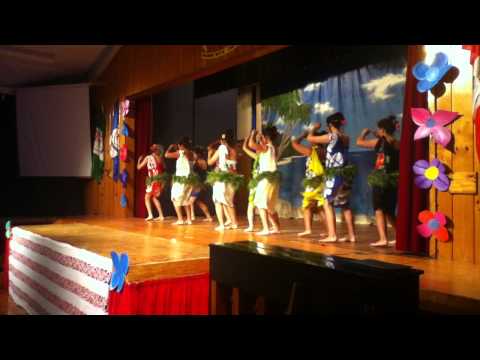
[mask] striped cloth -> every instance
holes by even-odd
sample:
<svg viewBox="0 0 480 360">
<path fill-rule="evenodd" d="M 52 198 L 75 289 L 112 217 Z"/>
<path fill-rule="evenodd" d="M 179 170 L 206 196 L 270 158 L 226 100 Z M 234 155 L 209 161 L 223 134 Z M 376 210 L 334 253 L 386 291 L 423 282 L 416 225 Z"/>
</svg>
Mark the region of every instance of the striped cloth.
<svg viewBox="0 0 480 360">
<path fill-rule="evenodd" d="M 112 262 L 110 258 L 104 257 L 88 251 L 32 233 L 16 226 L 12 231 L 12 238 L 10 242 L 9 269 L 9 294 L 16 304 L 22 307 L 30 314 L 87 315 L 106 315 L 110 280 L 112 271 Z"/>
</svg>

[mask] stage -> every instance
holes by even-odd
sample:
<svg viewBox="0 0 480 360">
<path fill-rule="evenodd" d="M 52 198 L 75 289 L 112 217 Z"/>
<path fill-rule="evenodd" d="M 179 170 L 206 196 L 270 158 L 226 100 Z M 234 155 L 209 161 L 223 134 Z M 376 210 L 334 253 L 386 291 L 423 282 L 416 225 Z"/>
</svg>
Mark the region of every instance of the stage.
<svg viewBox="0 0 480 360">
<path fill-rule="evenodd" d="M 133 297 L 133 290 L 138 297 L 146 286 L 156 286 L 181 282 L 182 294 L 177 294 L 183 299 L 189 296 L 201 304 L 190 306 L 185 313 L 179 308 L 172 313 L 208 314 L 208 298 L 209 244 L 214 243 L 253 240 L 268 244 L 357 259 L 374 259 L 386 262 L 412 266 L 425 272 L 421 279 L 421 309 L 435 312 L 480 313 L 480 275 L 473 265 L 449 262 L 398 253 L 394 248 L 372 248 L 368 244 L 376 240 L 376 228 L 370 225 L 356 225 L 358 238 L 356 243 L 318 243 L 319 236 L 300 238 L 295 235 L 303 230 L 303 220 L 281 220 L 282 233 L 265 237 L 243 232 L 246 222 L 241 220 L 241 230 L 227 230 L 223 233 L 214 231 L 214 223 L 203 222 L 201 217 L 192 226 L 173 226 L 174 218 L 168 218 L 162 222 L 147 222 L 138 218 L 119 218 L 84 217 L 55 219 L 51 224 L 20 226 L 15 234 L 20 237 L 35 236 L 36 245 L 54 240 L 49 246 L 61 246 L 61 251 L 75 251 L 81 259 L 97 261 L 101 269 L 94 272 L 103 274 L 98 283 L 91 285 L 92 295 L 88 298 L 80 292 L 80 302 L 85 302 L 84 307 L 73 312 L 78 314 L 94 313 L 101 314 L 124 313 L 128 314 L 139 313 L 148 314 L 156 311 L 151 309 L 143 311 L 137 310 L 142 299 L 137 299 L 134 307 L 129 303 L 127 309 L 122 302 L 126 296 Z M 108 292 L 109 261 L 111 251 L 128 254 L 130 262 L 124 293 Z M 21 258 L 20 250 L 25 251 L 24 245 L 15 244 L 10 252 L 20 270 L 25 265 L 18 262 Z M 172 302 L 175 297 L 173 287 L 164 291 Z M 56 300 L 63 312 L 69 313 L 69 307 Z M 44 282 L 48 284 L 50 297 L 55 297 L 49 280 Z M 313 233 L 320 234 L 320 225 L 316 221 Z M 102 299 L 90 300 L 100 293 L 104 295 Z M 55 312 L 56 306 L 49 311 L 43 307 L 45 313 Z M 28 313 L 43 313 L 30 308 Z M 22 283 L 17 274 L 13 274 L 17 282 Z M 23 307 L 17 296 L 14 302 Z M 339 223 L 340 234 L 344 234 L 343 227 Z M 41 294 L 43 288 L 34 290 Z M 151 303 L 153 295 L 148 294 Z M 160 313 L 165 314 L 164 308 Z"/>
</svg>

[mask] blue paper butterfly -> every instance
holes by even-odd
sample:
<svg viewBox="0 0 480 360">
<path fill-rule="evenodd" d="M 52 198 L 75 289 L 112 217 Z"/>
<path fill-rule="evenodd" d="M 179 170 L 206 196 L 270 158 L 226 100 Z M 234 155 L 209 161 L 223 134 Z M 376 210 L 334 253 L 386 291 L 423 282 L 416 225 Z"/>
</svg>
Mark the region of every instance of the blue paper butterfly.
<svg viewBox="0 0 480 360">
<path fill-rule="evenodd" d="M 123 253 L 120 257 L 116 252 L 112 251 L 111 255 L 113 263 L 113 271 L 110 284 L 110 289 L 113 290 L 115 289 L 117 292 L 121 292 L 125 281 L 126 274 L 128 273 L 129 265 L 129 259 L 127 254 Z"/>
<path fill-rule="evenodd" d="M 412 72 L 415 78 L 419 81 L 417 85 L 417 90 L 421 93 L 425 92 L 432 89 L 445 75 L 452 67 L 452 65 L 448 64 L 448 58 L 446 54 L 440 52 L 435 55 L 435 59 L 431 65 L 428 65 L 423 62 L 419 62 L 413 67 Z"/>
<path fill-rule="evenodd" d="M 129 131 L 128 127 L 126 123 L 123 123 L 122 134 L 123 136 L 128 137 L 129 135 Z"/>
<path fill-rule="evenodd" d="M 126 188 L 128 181 L 128 173 L 126 169 L 124 169 L 120 175 L 120 180 L 122 184 L 123 188 Z"/>
<path fill-rule="evenodd" d="M 121 207 L 123 208 L 127 207 L 128 203 L 128 202 L 127 198 L 125 194 L 122 194 L 121 199 Z"/>
<path fill-rule="evenodd" d="M 5 227 L 6 230 L 5 233 L 6 238 L 9 239 L 11 236 L 11 222 L 10 220 L 6 222 Z"/>
</svg>

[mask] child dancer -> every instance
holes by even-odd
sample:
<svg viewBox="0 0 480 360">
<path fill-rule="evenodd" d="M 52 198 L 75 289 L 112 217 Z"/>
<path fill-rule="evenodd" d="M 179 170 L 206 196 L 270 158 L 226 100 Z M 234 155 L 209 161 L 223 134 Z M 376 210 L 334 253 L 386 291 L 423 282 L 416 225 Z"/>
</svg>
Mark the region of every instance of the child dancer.
<svg viewBox="0 0 480 360">
<path fill-rule="evenodd" d="M 207 161 L 205 158 L 205 152 L 203 148 L 198 147 L 193 150 L 194 162 L 193 169 L 194 173 L 198 176 L 201 183 L 195 185 L 191 194 L 190 203 L 192 221 L 196 220 L 195 219 L 194 205 L 197 204 L 205 215 L 204 221 L 212 222 L 213 220 L 206 204 L 202 200 L 198 199 L 200 195 L 204 188 L 204 183 L 206 179 L 208 164 L 207 166 Z"/>
<path fill-rule="evenodd" d="M 138 158 L 137 165 L 137 170 L 141 170 L 142 168 L 147 167 L 148 175 L 146 182 L 145 204 L 148 214 L 146 221 L 157 220 L 163 221 L 164 219 L 163 213 L 159 199 L 164 187 L 168 174 L 164 173 L 165 169 L 164 161 L 162 157 L 163 153 L 163 147 L 158 144 L 153 144 L 150 148 L 151 154 L 145 157 L 142 155 Z M 158 217 L 154 219 L 152 212 L 151 201 L 152 200 L 158 212 Z"/>
<path fill-rule="evenodd" d="M 192 190 L 191 180 L 193 159 L 193 155 L 190 149 L 190 142 L 188 137 L 184 137 L 179 141 L 178 145 L 171 144 L 164 157 L 172 159 L 177 159 L 176 164 L 176 173 L 173 178 L 173 182 L 171 190 L 171 199 L 174 205 L 178 220 L 173 225 L 179 225 L 192 224 L 191 220 L 190 205 L 189 201 Z M 182 210 L 182 206 L 185 210 L 187 219 L 184 221 Z"/>
<path fill-rule="evenodd" d="M 238 227 L 235 210 L 234 202 L 234 198 L 236 187 L 236 181 L 240 176 L 236 174 L 237 153 L 233 146 L 233 139 L 226 134 L 222 134 L 218 148 L 214 151 L 214 145 L 209 145 L 208 156 L 208 166 L 216 165 L 215 171 L 209 174 L 209 178 L 213 178 L 213 200 L 219 225 L 214 229 L 217 231 L 223 231 L 228 228 L 237 229 Z M 224 224 L 224 212 L 227 212 L 231 221 L 231 225 Z"/>
<path fill-rule="evenodd" d="M 369 178 L 372 188 L 372 199 L 375 212 L 377 229 L 379 237 L 378 241 L 370 245 L 374 246 L 387 246 L 396 242 L 394 241 L 388 243 L 386 221 L 387 218 L 391 225 L 396 230 L 396 215 L 395 215 L 397 200 L 397 183 L 399 167 L 399 142 L 395 139 L 394 134 L 399 124 L 393 115 L 378 121 L 376 132 L 372 132 L 368 129 L 363 130 L 357 140 L 358 146 L 370 149 L 374 149 L 377 154 L 377 158 L 374 171 Z M 366 138 L 371 133 L 377 138 L 367 140 Z"/>
<path fill-rule="evenodd" d="M 342 128 L 346 121 L 342 113 L 338 113 L 331 115 L 327 118 L 328 134 L 320 136 L 314 136 L 314 128 L 311 129 L 307 138 L 308 141 L 315 144 L 327 144 L 326 165 L 328 175 L 325 184 L 324 196 L 326 200 L 324 206 L 327 221 L 328 237 L 319 241 L 324 242 L 348 241 L 355 242 L 355 237 L 352 212 L 349 206 L 349 195 L 351 187 L 350 182 L 344 170 L 347 169 L 347 156 L 350 138 L 342 132 Z M 344 216 L 348 231 L 348 238 L 337 239 L 336 224 L 335 207 L 341 207 Z"/>
<path fill-rule="evenodd" d="M 305 190 L 303 194 L 303 200 L 302 207 L 304 211 L 304 217 L 305 231 L 298 234 L 298 236 L 312 235 L 312 225 L 313 209 L 318 208 L 320 216 L 324 215 L 322 210 L 325 202 L 324 193 L 324 168 L 322 163 L 323 153 L 323 145 L 314 145 L 311 147 L 305 146 L 301 144 L 302 140 L 306 139 L 309 132 L 307 131 L 298 138 L 292 137 L 292 147 L 299 153 L 308 157 L 306 164 L 305 178 L 304 182 Z M 320 125 L 313 125 L 313 129 L 319 129 Z M 314 132 L 314 136 L 323 135 L 322 133 L 318 134 Z"/>
<path fill-rule="evenodd" d="M 278 134 L 275 127 L 268 127 L 263 130 L 263 135 L 261 135 L 258 143 L 255 142 L 251 136 L 249 140 L 249 147 L 257 152 L 259 159 L 259 166 L 257 179 L 258 183 L 256 187 L 254 199 L 254 205 L 259 209 L 260 217 L 262 222 L 263 230 L 256 235 L 268 235 L 280 232 L 279 227 L 278 218 L 275 214 L 275 208 L 278 197 L 279 189 L 279 172 L 277 171 L 276 152 L 273 142 Z M 268 226 L 268 218 L 273 224 L 273 230 L 270 230 Z"/>
</svg>

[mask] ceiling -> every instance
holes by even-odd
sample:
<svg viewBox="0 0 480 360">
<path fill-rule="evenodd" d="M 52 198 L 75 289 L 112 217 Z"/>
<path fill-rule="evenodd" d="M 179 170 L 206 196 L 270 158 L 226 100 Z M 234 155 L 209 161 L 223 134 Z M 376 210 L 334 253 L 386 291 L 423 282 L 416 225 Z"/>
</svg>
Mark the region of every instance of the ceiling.
<svg viewBox="0 0 480 360">
<path fill-rule="evenodd" d="M 16 88 L 32 86 L 94 81 L 111 61 L 121 46 L 93 45 L 15 45 L 11 46 L 0 46 L 0 92 L 13 93 Z"/>
</svg>

